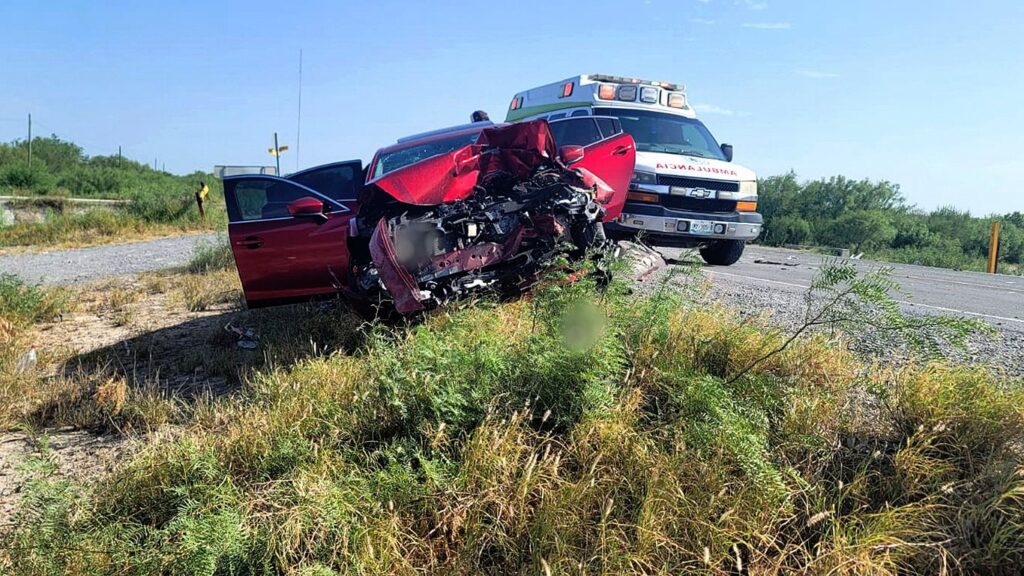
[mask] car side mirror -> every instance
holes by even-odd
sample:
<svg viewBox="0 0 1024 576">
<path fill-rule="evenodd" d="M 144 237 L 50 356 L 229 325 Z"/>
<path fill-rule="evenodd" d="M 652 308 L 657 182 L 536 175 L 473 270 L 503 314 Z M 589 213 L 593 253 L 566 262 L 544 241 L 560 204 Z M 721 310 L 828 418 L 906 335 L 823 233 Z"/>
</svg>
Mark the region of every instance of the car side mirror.
<svg viewBox="0 0 1024 576">
<path fill-rule="evenodd" d="M 577 145 L 566 145 L 559 148 L 559 156 L 562 162 L 566 165 L 576 162 L 582 159 L 584 155 L 584 147 Z"/>
<path fill-rule="evenodd" d="M 320 199 L 308 196 L 294 200 L 287 205 L 288 211 L 293 217 L 321 217 L 325 219 L 324 212 L 325 205 Z"/>
<path fill-rule="evenodd" d="M 733 159 L 733 146 L 730 144 L 721 144 L 721 149 L 725 157 L 727 162 L 731 162 Z"/>
</svg>

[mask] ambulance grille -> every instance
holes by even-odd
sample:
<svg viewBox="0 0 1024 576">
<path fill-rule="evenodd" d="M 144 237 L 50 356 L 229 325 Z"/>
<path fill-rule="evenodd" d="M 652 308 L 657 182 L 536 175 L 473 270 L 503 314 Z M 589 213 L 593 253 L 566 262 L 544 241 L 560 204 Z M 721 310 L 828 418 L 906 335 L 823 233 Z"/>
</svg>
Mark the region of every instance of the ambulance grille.
<svg viewBox="0 0 1024 576">
<path fill-rule="evenodd" d="M 727 213 L 736 211 L 736 202 L 729 200 L 707 199 L 700 199 L 674 195 L 662 196 L 662 203 L 666 208 L 699 212 L 712 213 Z"/>
<path fill-rule="evenodd" d="M 664 185 L 689 188 L 703 188 L 711 190 L 737 192 L 739 191 L 739 183 L 727 181 L 702 179 L 663 175 L 658 175 L 657 180 L 659 185 Z"/>
</svg>

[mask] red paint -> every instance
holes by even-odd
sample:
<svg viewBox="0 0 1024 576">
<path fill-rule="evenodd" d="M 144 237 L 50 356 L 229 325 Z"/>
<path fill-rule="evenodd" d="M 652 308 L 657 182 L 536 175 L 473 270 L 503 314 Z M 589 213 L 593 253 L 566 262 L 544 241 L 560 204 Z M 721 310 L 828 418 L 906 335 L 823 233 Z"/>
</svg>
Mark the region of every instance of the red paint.
<svg viewBox="0 0 1024 576">
<path fill-rule="evenodd" d="M 296 218 L 251 222 L 234 222 L 229 225 L 229 236 L 246 299 L 253 304 L 263 300 L 280 300 L 305 297 L 334 292 L 347 281 L 349 258 L 346 242 L 352 212 L 326 214 L 326 221 L 309 218 Z"/>
<path fill-rule="evenodd" d="M 606 211 L 604 221 L 609 222 L 617 218 L 621 213 L 635 166 L 635 144 L 631 135 L 623 133 L 585 147 L 585 154 L 581 160 L 573 164 L 572 168 L 585 169 L 599 178 L 596 200 L 603 205 Z"/>
</svg>

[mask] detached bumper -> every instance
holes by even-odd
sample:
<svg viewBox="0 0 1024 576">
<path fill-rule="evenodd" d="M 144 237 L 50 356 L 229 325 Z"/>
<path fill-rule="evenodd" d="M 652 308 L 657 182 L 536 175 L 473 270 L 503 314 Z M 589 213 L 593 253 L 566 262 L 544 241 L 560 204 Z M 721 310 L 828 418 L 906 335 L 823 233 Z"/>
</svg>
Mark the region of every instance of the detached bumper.
<svg viewBox="0 0 1024 576">
<path fill-rule="evenodd" d="M 733 240 L 748 241 L 756 239 L 761 231 L 763 223 L 762 215 L 754 212 L 707 213 L 668 209 L 662 206 L 627 202 L 620 217 L 614 222 L 605 225 L 611 230 L 643 232 L 655 237 L 676 239 L 685 244 L 696 244 L 717 240 Z"/>
</svg>

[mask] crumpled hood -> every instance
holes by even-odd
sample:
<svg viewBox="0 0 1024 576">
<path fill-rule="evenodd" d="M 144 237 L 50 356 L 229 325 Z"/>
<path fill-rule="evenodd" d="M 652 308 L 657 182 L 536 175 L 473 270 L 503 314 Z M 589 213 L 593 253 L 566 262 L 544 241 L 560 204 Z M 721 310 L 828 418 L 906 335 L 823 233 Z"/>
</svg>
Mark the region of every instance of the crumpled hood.
<svg viewBox="0 0 1024 576">
<path fill-rule="evenodd" d="M 405 204 L 427 206 L 455 202 L 471 195 L 476 185 L 495 172 L 507 172 L 516 177 L 527 178 L 537 166 L 550 163 L 557 157 L 555 144 L 546 122 L 540 120 L 484 129 L 476 144 L 463 147 L 446 154 L 438 155 L 396 170 L 370 183 L 360 196 L 360 205 L 375 201 L 378 190 Z"/>
<path fill-rule="evenodd" d="M 752 170 L 734 163 L 711 159 L 664 153 L 637 151 L 636 158 L 635 170 L 639 171 L 673 175 L 685 177 L 733 181 L 748 181 L 756 179 L 756 174 Z"/>
</svg>

